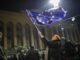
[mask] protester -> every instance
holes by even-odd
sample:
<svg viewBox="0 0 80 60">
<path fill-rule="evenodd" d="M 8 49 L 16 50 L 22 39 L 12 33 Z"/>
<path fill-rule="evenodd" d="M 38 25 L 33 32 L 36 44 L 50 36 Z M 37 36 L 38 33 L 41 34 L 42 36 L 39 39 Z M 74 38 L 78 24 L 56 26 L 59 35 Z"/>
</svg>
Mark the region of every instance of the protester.
<svg viewBox="0 0 80 60">
<path fill-rule="evenodd" d="M 40 60 L 40 58 L 39 54 L 37 50 L 36 51 L 32 45 L 30 49 L 27 53 L 27 60 Z"/>
<path fill-rule="evenodd" d="M 48 40 L 44 37 L 40 31 L 38 31 L 39 34 L 42 39 L 43 43 L 47 46 L 48 46 L 48 60 L 61 60 L 61 49 L 60 51 L 61 45 L 61 40 L 59 35 L 56 35 L 56 34 L 52 36 L 52 40 Z"/>
<path fill-rule="evenodd" d="M 75 46 L 70 40 L 66 40 L 64 46 L 64 53 L 65 51 L 64 56 L 64 60 L 75 60 L 75 58 L 77 54 L 77 52 Z"/>
</svg>

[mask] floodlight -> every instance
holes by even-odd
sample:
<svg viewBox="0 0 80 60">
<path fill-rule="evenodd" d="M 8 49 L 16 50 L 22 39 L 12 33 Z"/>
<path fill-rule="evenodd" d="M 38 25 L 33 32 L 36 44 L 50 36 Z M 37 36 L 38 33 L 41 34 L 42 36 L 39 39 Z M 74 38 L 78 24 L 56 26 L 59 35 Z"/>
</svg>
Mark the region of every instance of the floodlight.
<svg viewBox="0 0 80 60">
<path fill-rule="evenodd" d="M 50 0 L 49 3 L 53 5 L 55 9 L 59 8 L 59 6 L 60 0 Z"/>
</svg>

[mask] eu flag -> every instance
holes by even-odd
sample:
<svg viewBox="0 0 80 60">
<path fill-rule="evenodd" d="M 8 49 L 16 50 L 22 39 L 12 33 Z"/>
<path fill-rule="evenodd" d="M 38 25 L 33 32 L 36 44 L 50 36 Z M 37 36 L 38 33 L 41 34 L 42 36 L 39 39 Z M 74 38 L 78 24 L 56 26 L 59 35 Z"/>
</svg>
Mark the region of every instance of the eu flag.
<svg viewBox="0 0 80 60">
<path fill-rule="evenodd" d="M 35 23 L 42 25 L 49 25 L 56 22 L 61 20 L 65 17 L 66 13 L 63 8 L 57 8 L 59 9 L 54 9 L 43 11 L 42 13 L 30 11 L 29 13 L 29 17 L 30 15 L 32 19 Z"/>
</svg>

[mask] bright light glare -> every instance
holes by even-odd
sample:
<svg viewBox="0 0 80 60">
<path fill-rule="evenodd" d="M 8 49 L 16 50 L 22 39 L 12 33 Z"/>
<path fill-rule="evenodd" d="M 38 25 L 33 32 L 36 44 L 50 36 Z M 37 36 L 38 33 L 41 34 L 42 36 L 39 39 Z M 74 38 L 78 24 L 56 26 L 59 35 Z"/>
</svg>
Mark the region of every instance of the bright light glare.
<svg viewBox="0 0 80 60">
<path fill-rule="evenodd" d="M 55 9 L 59 8 L 59 6 L 60 0 L 50 0 L 49 3 L 53 5 Z"/>
<path fill-rule="evenodd" d="M 75 21 L 75 17 L 72 17 L 72 21 Z"/>
<path fill-rule="evenodd" d="M 64 28 L 61 28 L 61 30 L 64 30 Z"/>
<path fill-rule="evenodd" d="M 45 22 L 41 22 L 44 24 L 45 24 Z"/>
<path fill-rule="evenodd" d="M 41 21 L 41 20 L 37 15 L 37 19 L 40 23 Z"/>
</svg>

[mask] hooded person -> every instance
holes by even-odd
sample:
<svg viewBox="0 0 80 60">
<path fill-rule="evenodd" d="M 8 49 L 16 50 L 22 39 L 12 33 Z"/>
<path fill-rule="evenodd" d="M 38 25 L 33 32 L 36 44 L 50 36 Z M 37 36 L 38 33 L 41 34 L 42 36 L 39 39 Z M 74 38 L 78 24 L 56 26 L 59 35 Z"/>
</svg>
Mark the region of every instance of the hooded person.
<svg viewBox="0 0 80 60">
<path fill-rule="evenodd" d="M 60 36 L 56 34 L 52 36 L 52 40 L 48 40 L 44 37 L 40 31 L 38 31 L 39 34 L 44 44 L 44 45 L 48 46 L 48 60 L 61 60 L 61 53 L 60 49 L 61 45 L 61 40 Z"/>
</svg>

